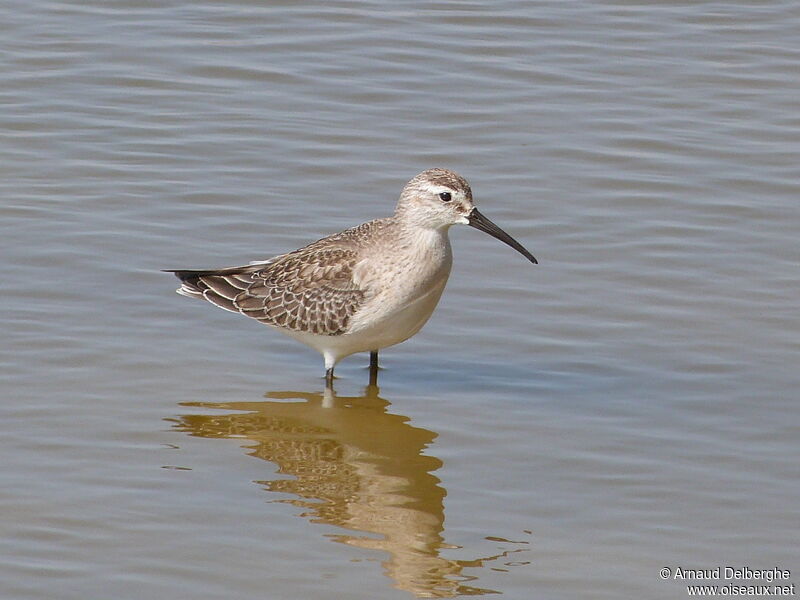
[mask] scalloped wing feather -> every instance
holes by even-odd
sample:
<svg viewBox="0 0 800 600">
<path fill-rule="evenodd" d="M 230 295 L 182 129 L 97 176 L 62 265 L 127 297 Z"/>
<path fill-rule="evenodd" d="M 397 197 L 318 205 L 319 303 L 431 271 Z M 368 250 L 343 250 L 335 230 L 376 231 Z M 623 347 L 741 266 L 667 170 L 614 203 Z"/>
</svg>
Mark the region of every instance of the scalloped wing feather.
<svg viewBox="0 0 800 600">
<path fill-rule="evenodd" d="M 296 331 L 325 335 L 340 335 L 345 333 L 349 320 L 363 303 L 366 293 L 353 282 L 353 270 L 358 260 L 356 249 L 338 244 L 325 243 L 321 241 L 300 250 L 276 257 L 268 262 L 211 271 L 175 271 L 183 283 L 179 291 L 185 295 L 201 297 L 225 310 L 237 312 L 266 324 Z"/>
</svg>

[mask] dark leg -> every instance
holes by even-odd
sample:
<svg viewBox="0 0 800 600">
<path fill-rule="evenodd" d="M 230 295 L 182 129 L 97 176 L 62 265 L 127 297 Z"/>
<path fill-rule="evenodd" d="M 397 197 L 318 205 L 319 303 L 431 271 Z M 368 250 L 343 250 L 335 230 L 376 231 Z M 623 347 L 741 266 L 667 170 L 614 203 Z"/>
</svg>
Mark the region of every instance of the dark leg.
<svg viewBox="0 0 800 600">
<path fill-rule="evenodd" d="M 334 368 L 332 367 L 326 370 L 325 380 L 326 382 L 326 387 L 332 387 L 333 383 L 334 375 Z"/>
<path fill-rule="evenodd" d="M 369 380 L 369 385 L 373 386 L 377 386 L 378 362 L 378 351 L 376 350 L 370 352 Z"/>
</svg>

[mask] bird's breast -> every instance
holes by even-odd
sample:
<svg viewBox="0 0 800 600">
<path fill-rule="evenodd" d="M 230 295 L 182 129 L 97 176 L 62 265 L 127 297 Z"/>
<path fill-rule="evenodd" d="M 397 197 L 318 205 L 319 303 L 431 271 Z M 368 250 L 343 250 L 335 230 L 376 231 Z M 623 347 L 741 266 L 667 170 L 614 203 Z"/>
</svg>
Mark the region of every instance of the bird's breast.
<svg viewBox="0 0 800 600">
<path fill-rule="evenodd" d="M 446 231 L 424 231 L 398 239 L 373 253 L 366 253 L 355 269 L 355 279 L 368 297 L 362 308 L 353 317 L 348 328 L 348 333 L 368 328 L 389 326 L 392 319 L 391 328 L 407 330 L 397 331 L 395 337 L 405 335 L 404 339 L 415 333 L 430 316 L 437 304 L 449 276 L 452 264 L 452 253 Z"/>
</svg>

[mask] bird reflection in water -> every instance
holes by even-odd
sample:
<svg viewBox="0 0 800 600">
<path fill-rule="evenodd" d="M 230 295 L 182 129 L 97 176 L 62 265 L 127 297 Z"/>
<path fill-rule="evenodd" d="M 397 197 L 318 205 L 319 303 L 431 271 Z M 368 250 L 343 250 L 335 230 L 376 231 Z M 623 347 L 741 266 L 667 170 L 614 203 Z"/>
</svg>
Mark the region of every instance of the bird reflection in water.
<svg viewBox="0 0 800 600">
<path fill-rule="evenodd" d="M 410 425 L 407 417 L 386 412 L 389 402 L 379 397 L 377 386 L 369 385 L 361 397 L 338 397 L 331 387 L 321 393 L 271 392 L 265 395 L 273 401 L 223 403 L 184 403 L 183 406 L 242 411 L 223 415 L 186 415 L 179 418 L 175 427 L 193 436 L 217 438 L 244 438 L 254 442 L 247 446 L 251 455 L 275 463 L 279 472 L 294 477 L 256 482 L 269 491 L 290 494 L 292 499 L 282 500 L 304 509 L 303 515 L 313 522 L 332 525 L 361 534 L 343 533 L 332 537 L 338 542 L 388 553 L 389 557 L 383 564 L 386 574 L 394 580 L 395 587 L 422 597 L 442 598 L 500 592 L 468 585 L 478 577 L 463 575 L 463 568 L 484 566 L 526 549 L 522 543 L 491 537 L 512 547 L 499 554 L 471 560 L 453 560 L 440 555 L 442 550 L 458 548 L 445 543 L 443 535 L 445 489 L 432 473 L 442 466 L 440 459 L 422 453 L 435 439 L 437 433 Z"/>
</svg>

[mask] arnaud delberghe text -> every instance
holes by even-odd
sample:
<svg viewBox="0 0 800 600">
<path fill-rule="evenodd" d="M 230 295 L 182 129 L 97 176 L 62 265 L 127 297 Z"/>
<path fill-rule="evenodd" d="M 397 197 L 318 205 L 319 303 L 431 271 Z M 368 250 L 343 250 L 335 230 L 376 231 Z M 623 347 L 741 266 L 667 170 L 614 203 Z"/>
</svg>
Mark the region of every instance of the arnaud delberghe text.
<svg viewBox="0 0 800 600">
<path fill-rule="evenodd" d="M 756 580 L 769 582 L 783 580 L 788 580 L 791 576 L 791 571 L 787 569 L 774 568 L 764 569 L 755 569 L 748 567 L 729 567 L 717 567 L 705 569 L 693 569 L 676 567 L 673 575 L 673 579 L 695 580 Z"/>
</svg>

